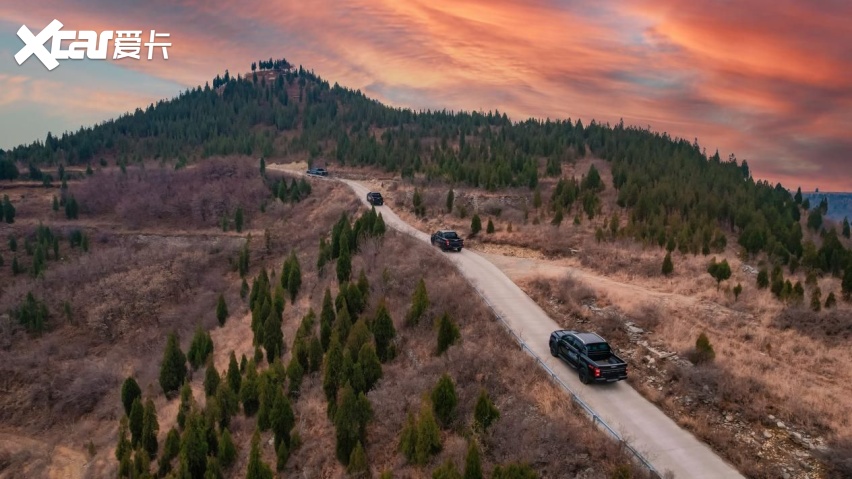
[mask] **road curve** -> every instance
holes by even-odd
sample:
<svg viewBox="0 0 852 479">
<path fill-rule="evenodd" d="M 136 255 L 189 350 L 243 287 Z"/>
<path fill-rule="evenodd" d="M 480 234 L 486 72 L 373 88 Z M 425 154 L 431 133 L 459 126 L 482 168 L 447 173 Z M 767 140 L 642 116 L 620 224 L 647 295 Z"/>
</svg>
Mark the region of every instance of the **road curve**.
<svg viewBox="0 0 852 479">
<path fill-rule="evenodd" d="M 678 478 L 709 479 L 722 478 L 726 479 L 743 477 L 737 470 L 717 455 L 704 443 L 683 429 L 625 382 L 603 385 L 586 386 L 580 382 L 574 369 L 550 355 L 548 341 L 551 331 L 561 328 L 527 295 L 491 262 L 468 249 L 459 253 L 447 253 L 447 258 L 455 264 L 463 276 L 487 299 L 513 330 L 543 362 L 613 429 L 643 455 L 660 474 L 671 472 Z M 429 244 L 431 235 L 418 230 L 405 222 L 388 207 L 377 208 L 382 214 L 385 224 Z M 366 205 L 368 189 L 356 181 L 342 179 Z"/>
</svg>

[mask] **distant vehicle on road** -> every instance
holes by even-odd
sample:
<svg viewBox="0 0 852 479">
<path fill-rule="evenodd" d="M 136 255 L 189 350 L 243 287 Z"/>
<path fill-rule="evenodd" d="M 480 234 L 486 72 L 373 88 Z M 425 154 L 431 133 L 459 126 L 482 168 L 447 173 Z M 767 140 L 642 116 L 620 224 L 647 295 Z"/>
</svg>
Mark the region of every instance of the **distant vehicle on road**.
<svg viewBox="0 0 852 479">
<path fill-rule="evenodd" d="M 367 202 L 375 206 L 379 206 L 383 205 L 383 199 L 382 195 L 378 192 L 369 192 L 366 196 Z"/>
<path fill-rule="evenodd" d="M 307 170 L 307 174 L 313 176 L 328 176 L 328 171 L 324 168 L 311 168 Z"/>
<path fill-rule="evenodd" d="M 433 246 L 438 246 L 444 251 L 452 250 L 461 251 L 464 245 L 464 241 L 455 231 L 449 230 L 440 230 L 431 235 L 431 242 Z"/>
<path fill-rule="evenodd" d="M 612 382 L 627 379 L 627 364 L 612 352 L 610 345 L 601 337 L 594 333 L 563 330 L 557 330 L 550 335 L 550 351 L 553 356 L 560 358 L 576 368 L 581 382 L 587 384 L 594 382 Z"/>
</svg>

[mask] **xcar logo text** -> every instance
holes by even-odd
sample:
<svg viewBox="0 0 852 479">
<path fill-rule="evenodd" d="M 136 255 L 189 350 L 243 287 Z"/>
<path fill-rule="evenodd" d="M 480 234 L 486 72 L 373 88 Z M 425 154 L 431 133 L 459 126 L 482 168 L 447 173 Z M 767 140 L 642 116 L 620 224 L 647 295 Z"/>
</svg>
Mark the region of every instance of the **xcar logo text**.
<svg viewBox="0 0 852 479">
<path fill-rule="evenodd" d="M 155 49 L 161 48 L 163 59 L 168 59 L 167 48 L 173 45 L 169 42 L 156 41 L 170 37 L 169 33 L 159 33 L 150 29 L 149 42 L 142 43 L 142 30 L 110 30 L 101 32 L 87 31 L 62 30 L 63 24 L 55 19 L 36 36 L 25 24 L 18 30 L 17 35 L 26 44 L 14 57 L 19 66 L 30 57 L 34 55 L 51 71 L 59 65 L 58 60 L 79 60 L 85 58 L 96 60 L 103 60 L 107 58 L 107 52 L 110 42 L 114 44 L 112 59 L 117 60 L 128 58 L 139 60 L 143 45 L 147 50 L 147 59 L 152 61 Z M 51 39 L 50 48 L 46 48 L 45 43 Z M 64 49 L 63 41 L 70 42 Z"/>
</svg>

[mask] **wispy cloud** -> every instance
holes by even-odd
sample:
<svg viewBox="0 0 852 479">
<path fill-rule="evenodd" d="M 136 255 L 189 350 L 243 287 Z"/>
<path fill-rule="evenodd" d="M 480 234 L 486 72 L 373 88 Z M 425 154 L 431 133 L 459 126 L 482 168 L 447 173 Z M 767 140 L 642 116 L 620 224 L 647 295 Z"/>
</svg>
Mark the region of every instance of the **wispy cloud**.
<svg viewBox="0 0 852 479">
<path fill-rule="evenodd" d="M 59 17 L 70 28 L 98 30 L 128 28 L 169 32 L 173 43 L 168 61 L 117 61 L 107 77 L 130 71 L 139 75 L 121 88 L 103 88 L 103 82 L 46 84 L 53 73 L 31 73 L 37 89 L 10 81 L 21 75 L 17 66 L 0 56 L 0 105 L 55 101 L 64 115 L 83 110 L 111 116 L 136 106 L 132 101 L 150 102 L 152 93 L 170 97 L 183 87 L 201 84 L 225 69 L 243 73 L 254 59 L 283 56 L 345 86 L 359 89 L 392 105 L 418 108 L 499 109 L 518 119 L 528 116 L 624 122 L 698 140 L 709 149 L 746 157 L 755 175 L 793 187 L 852 190 L 852 139 L 852 35 L 848 27 L 852 4 L 833 0 L 822 2 L 747 0 L 738 2 L 646 0 L 606 2 L 486 0 L 366 0 L 297 2 L 252 0 L 237 3 L 188 0 L 129 3 L 104 0 L 49 0 L 24 7 L 0 4 L 0 20 L 11 26 L 26 23 L 36 29 Z M 76 89 L 73 97 L 54 93 Z"/>
</svg>

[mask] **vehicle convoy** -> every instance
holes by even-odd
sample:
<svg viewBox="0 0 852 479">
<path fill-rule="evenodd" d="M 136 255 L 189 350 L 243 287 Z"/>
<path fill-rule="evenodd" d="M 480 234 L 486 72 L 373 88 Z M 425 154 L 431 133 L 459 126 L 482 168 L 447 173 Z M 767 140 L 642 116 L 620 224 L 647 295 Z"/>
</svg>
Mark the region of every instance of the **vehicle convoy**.
<svg viewBox="0 0 852 479">
<path fill-rule="evenodd" d="M 368 203 L 375 206 L 379 206 L 383 205 L 383 198 L 380 192 L 369 192 L 366 197 Z"/>
<path fill-rule="evenodd" d="M 557 330 L 550 335 L 550 351 L 553 356 L 560 358 L 576 368 L 581 382 L 585 384 L 596 382 L 614 382 L 627 378 L 627 364 L 613 352 L 608 343 L 601 337 L 594 333 L 563 330 Z"/>
<path fill-rule="evenodd" d="M 440 230 L 431 235 L 431 245 L 440 247 L 444 251 L 454 250 L 455 251 L 461 251 L 464 245 L 464 241 L 455 231 L 449 230 Z"/>
<path fill-rule="evenodd" d="M 307 170 L 307 174 L 313 176 L 328 176 L 328 171 L 324 168 L 311 168 Z"/>
</svg>

